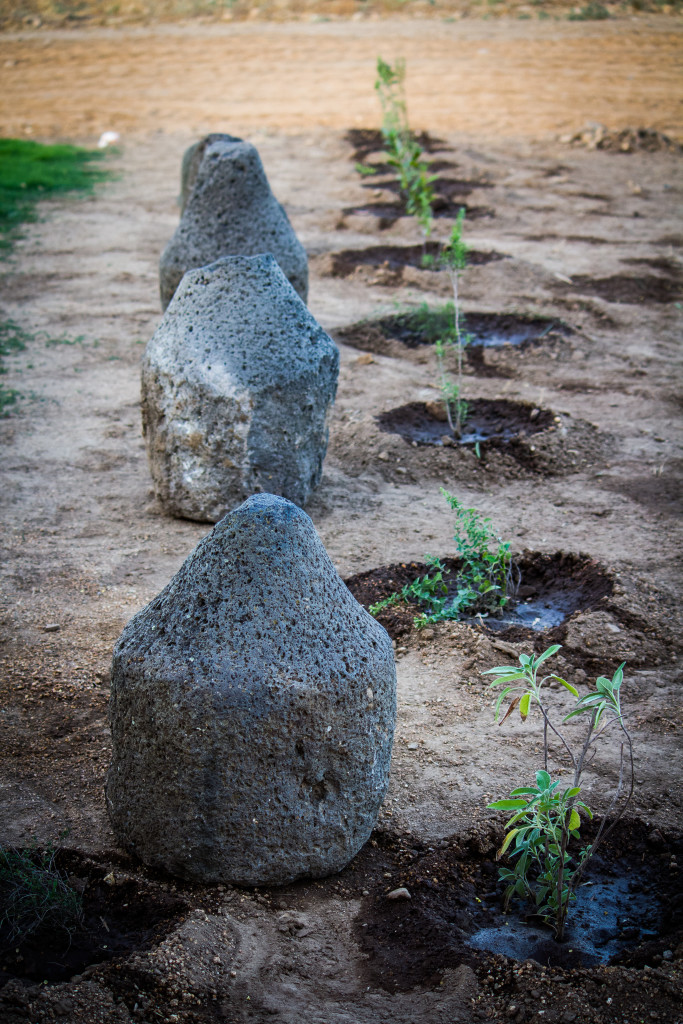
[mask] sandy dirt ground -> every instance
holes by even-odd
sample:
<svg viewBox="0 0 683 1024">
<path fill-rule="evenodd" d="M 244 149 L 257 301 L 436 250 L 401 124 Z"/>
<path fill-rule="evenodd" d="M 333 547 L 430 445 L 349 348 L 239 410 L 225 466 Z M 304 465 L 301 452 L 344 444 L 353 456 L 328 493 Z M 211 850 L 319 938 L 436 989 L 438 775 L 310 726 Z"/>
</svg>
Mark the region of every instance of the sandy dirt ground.
<svg viewBox="0 0 683 1024">
<path fill-rule="evenodd" d="M 524 401 L 557 414 L 564 427 L 544 466 L 413 446 L 380 430 L 375 417 L 403 404 L 438 397 L 432 353 L 382 353 L 341 343 L 342 368 L 323 483 L 307 509 L 343 578 L 383 565 L 453 553 L 452 518 L 438 491 L 442 485 L 489 516 L 517 551 L 582 553 L 610 577 L 610 596 L 573 614 L 562 628 L 560 667 L 577 684 L 627 661 L 625 694 L 636 744 L 635 819 L 649 837 L 680 829 L 681 731 L 680 503 L 681 156 L 672 152 L 607 153 L 568 146 L 555 137 L 590 120 L 682 135 L 676 56 L 682 25 L 672 20 L 568 25 L 397 23 L 169 28 L 16 35 L 0 39 L 2 133 L 93 140 L 102 129 L 122 131 L 122 151 L 110 161 L 117 177 L 88 199 L 45 204 L 43 221 L 29 228 L 0 279 L 2 312 L 36 335 L 26 351 L 9 360 L 7 382 L 25 395 L 16 412 L 0 424 L 3 460 L 0 837 L 4 843 L 50 842 L 69 829 L 64 843 L 103 875 L 114 865 L 125 883 L 141 885 L 146 873 L 116 850 L 101 795 L 109 754 L 107 703 L 111 648 L 126 621 L 167 583 L 208 526 L 164 517 L 152 494 L 140 426 L 138 362 L 159 318 L 157 258 L 176 225 L 180 161 L 184 148 L 205 130 L 241 131 L 259 147 L 271 184 L 310 255 L 312 312 L 338 340 L 356 322 L 448 296 L 441 274 L 408 269 L 399 281 L 383 265 L 336 274 L 334 253 L 418 243 L 419 231 L 407 217 L 385 227 L 362 207 L 383 194 L 358 176 L 346 130 L 378 121 L 371 81 L 376 54 L 407 56 L 413 121 L 442 139 L 440 154 L 468 186 L 467 205 L 487 212 L 467 220 L 467 238 L 476 249 L 506 257 L 468 270 L 462 282 L 466 311 L 555 316 L 572 330 L 556 343 L 505 354 L 466 374 L 467 397 Z M 390 787 L 373 844 L 341 878 L 272 894 L 183 891 L 184 911 L 164 942 L 39 992 L 9 983 L 0 1010 L 8 1021 L 310 1021 L 318 1024 L 476 1020 L 572 1021 L 680 1020 L 680 973 L 623 971 L 598 998 L 574 971 L 535 979 L 547 1004 L 522 996 L 504 957 L 491 966 L 436 958 L 407 988 L 383 980 L 358 928 L 381 916 L 386 890 L 403 878 L 383 860 L 391 844 L 429 852 L 488 826 L 487 800 L 507 792 L 539 754 L 541 737 L 530 724 L 495 726 L 481 671 L 529 649 L 529 639 L 500 637 L 458 622 L 396 639 L 399 711 Z M 600 810 L 605 783 L 614 782 L 614 749 L 609 743 L 589 774 L 586 792 Z M 438 219 L 434 236 L 445 239 L 450 221 Z M 631 1010 L 614 993 L 632 988 Z"/>
</svg>

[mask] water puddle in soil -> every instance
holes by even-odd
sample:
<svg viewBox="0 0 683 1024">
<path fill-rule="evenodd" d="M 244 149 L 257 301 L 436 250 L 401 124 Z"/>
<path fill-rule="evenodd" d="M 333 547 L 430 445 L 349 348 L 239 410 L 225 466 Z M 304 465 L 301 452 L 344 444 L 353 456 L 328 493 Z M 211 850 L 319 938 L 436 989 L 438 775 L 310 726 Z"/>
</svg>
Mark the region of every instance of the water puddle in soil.
<svg viewBox="0 0 683 1024">
<path fill-rule="evenodd" d="M 580 886 L 576 901 L 571 908 L 563 943 L 556 942 L 550 927 L 526 921 L 512 914 L 502 916 L 499 923 L 478 929 L 465 941 L 468 946 L 520 960 L 532 959 L 542 964 L 562 964 L 568 966 L 590 966 L 608 961 L 626 948 L 654 939 L 657 935 L 661 916 L 658 906 L 654 905 L 649 889 L 638 877 L 617 875 L 613 877 L 599 877 Z"/>
<path fill-rule="evenodd" d="M 526 552 L 517 561 L 521 581 L 517 593 L 517 600 L 499 617 L 462 619 L 494 632 L 503 633 L 508 631 L 539 632 L 556 628 L 576 611 L 591 609 L 612 592 L 613 583 L 605 569 L 585 556 L 566 553 L 551 554 Z M 429 567 L 426 563 L 408 562 L 384 566 L 356 575 L 344 581 L 356 599 L 367 608 L 396 592 L 428 572 Z M 383 609 L 376 617 L 394 640 L 410 631 L 419 609 L 416 604 L 399 604 Z M 446 584 L 452 577 L 451 590 L 454 597 L 457 589 L 455 581 L 460 564 L 457 560 L 445 558 L 441 561 L 449 572 L 445 576 Z"/>
<path fill-rule="evenodd" d="M 410 403 L 379 415 L 376 419 L 382 432 L 397 434 L 410 442 L 414 442 L 419 446 L 465 446 L 488 441 L 499 441 L 508 442 L 520 437 L 533 435 L 554 426 L 555 416 L 550 410 L 540 410 L 529 403 L 520 403 L 504 400 L 478 399 L 468 403 L 468 415 L 463 427 L 462 436 L 458 439 L 452 436 L 445 414 L 439 403 Z"/>
</svg>

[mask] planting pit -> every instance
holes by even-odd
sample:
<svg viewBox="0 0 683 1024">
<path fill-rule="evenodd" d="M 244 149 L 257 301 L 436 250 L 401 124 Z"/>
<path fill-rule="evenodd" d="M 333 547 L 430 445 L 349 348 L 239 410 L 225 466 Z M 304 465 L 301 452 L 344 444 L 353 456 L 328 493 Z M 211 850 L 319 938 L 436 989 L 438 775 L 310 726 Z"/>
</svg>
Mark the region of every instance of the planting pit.
<svg viewBox="0 0 683 1024">
<path fill-rule="evenodd" d="M 453 437 L 447 423 L 445 408 L 441 402 L 413 402 L 381 414 L 376 419 L 382 431 L 397 434 L 406 440 L 419 446 L 471 446 L 477 444 L 484 445 L 488 443 L 509 444 L 548 430 L 556 429 L 557 421 L 553 412 L 539 409 L 530 403 L 516 402 L 500 399 L 476 399 L 468 403 L 468 412 L 460 439 Z"/>
<path fill-rule="evenodd" d="M 532 639 L 540 633 L 551 633 L 553 642 L 560 642 L 564 635 L 563 624 L 576 612 L 598 608 L 613 592 L 613 581 L 607 570 L 586 556 L 563 552 L 552 554 L 525 551 L 516 561 L 521 578 L 515 602 L 498 617 L 463 619 L 481 627 L 488 632 L 505 635 L 506 639 Z M 379 567 L 353 576 L 344 582 L 356 599 L 367 608 L 381 601 L 429 571 L 427 563 L 408 562 Z M 394 640 L 414 629 L 414 619 L 420 610 L 416 603 L 403 603 L 384 608 L 376 617 Z M 457 559 L 443 558 L 442 562 L 451 575 L 446 577 L 447 586 L 451 580 L 450 593 L 456 594 L 455 579 L 461 563 Z"/>
<path fill-rule="evenodd" d="M 507 1004 L 524 1001 L 524 995 L 537 986 L 538 979 L 527 986 L 511 973 L 522 961 L 565 969 L 568 985 L 572 970 L 610 963 L 634 966 L 661 960 L 663 951 L 675 949 L 683 936 L 680 917 L 681 897 L 677 861 L 683 847 L 680 834 L 655 835 L 643 821 L 625 820 L 619 823 L 586 870 L 585 881 L 569 914 L 566 942 L 557 943 L 550 928 L 537 919 L 524 920 L 524 904 L 513 904 L 508 915 L 503 914 L 502 894 L 495 854 L 504 836 L 491 821 L 464 835 L 447 837 L 430 847 L 414 836 L 402 837 L 375 833 L 377 848 L 374 857 L 384 872 L 367 885 L 369 893 L 356 920 L 356 937 L 368 957 L 367 980 L 392 992 L 408 991 L 417 985 L 439 985 L 445 971 L 466 964 L 485 974 L 491 967 L 504 977 L 496 979 Z M 388 892 L 405 886 L 411 899 L 387 899 Z M 586 841 L 596 833 L 596 820 L 583 826 L 582 837 Z"/>
<path fill-rule="evenodd" d="M 672 303 L 683 299 L 683 274 L 678 266 L 669 263 L 669 272 L 666 277 L 652 274 L 634 275 L 615 275 L 604 277 L 593 277 L 589 275 L 573 275 L 570 284 L 557 283 L 556 291 L 572 292 L 597 297 L 605 301 L 620 304 L 649 304 Z"/>
<path fill-rule="evenodd" d="M 54 983 L 67 980 L 90 966 L 148 948 L 169 932 L 189 905 L 186 901 L 151 882 L 107 862 L 98 862 L 76 851 L 60 850 L 56 857 L 56 867 L 68 880 L 69 885 L 82 896 L 82 921 L 67 928 L 55 924 L 45 925 L 22 942 L 16 939 L 10 943 L 6 923 L 0 924 L 0 989 L 12 978 Z"/>
<path fill-rule="evenodd" d="M 378 199 L 377 201 L 346 207 L 342 210 L 342 224 L 350 217 L 368 217 L 376 219 L 375 227 L 380 230 L 391 228 L 399 219 L 411 216 L 406 211 L 404 203 L 399 200 L 389 201 Z M 470 205 L 453 197 L 449 198 L 442 196 L 434 203 L 433 212 L 435 218 L 447 218 L 454 219 L 462 208 L 465 212 L 465 218 L 469 221 L 496 216 L 490 207 L 477 205 Z M 377 184 L 375 188 L 384 188 L 384 184 Z"/>
<path fill-rule="evenodd" d="M 445 307 L 430 310 L 430 322 L 419 309 L 359 322 L 334 331 L 337 341 L 374 354 L 406 358 L 429 349 L 452 325 L 452 311 Z M 472 312 L 463 316 L 461 323 L 463 332 L 472 336 L 472 340 L 464 350 L 464 359 L 479 371 L 484 365 L 484 350 L 514 349 L 524 351 L 534 348 L 554 348 L 573 333 L 572 328 L 555 317 L 531 316 L 485 312 Z M 478 255 L 502 258 L 499 254 L 482 254 Z"/>
<path fill-rule="evenodd" d="M 384 141 L 381 131 L 374 129 L 363 129 L 353 128 L 347 130 L 344 135 L 345 140 L 349 143 L 352 148 L 351 158 L 354 163 L 359 162 L 364 163 L 371 154 L 376 153 L 380 154 L 384 153 L 385 147 Z M 426 153 L 449 151 L 450 148 L 445 140 L 431 134 L 427 131 L 421 131 L 415 135 L 416 140 Z M 435 164 L 430 164 L 431 168 Z M 379 167 L 384 165 L 374 165 Z"/>
<path fill-rule="evenodd" d="M 316 266 L 319 273 L 323 276 L 346 278 L 368 272 L 372 273 L 372 283 L 387 286 L 395 286 L 413 279 L 417 282 L 425 275 L 430 279 L 439 272 L 437 267 L 423 267 L 421 263 L 424 253 L 436 260 L 442 246 L 429 240 L 424 248 L 420 245 L 380 245 L 357 249 L 341 250 L 317 259 Z M 481 266 L 507 258 L 498 252 L 473 250 L 467 254 L 470 266 Z"/>
</svg>

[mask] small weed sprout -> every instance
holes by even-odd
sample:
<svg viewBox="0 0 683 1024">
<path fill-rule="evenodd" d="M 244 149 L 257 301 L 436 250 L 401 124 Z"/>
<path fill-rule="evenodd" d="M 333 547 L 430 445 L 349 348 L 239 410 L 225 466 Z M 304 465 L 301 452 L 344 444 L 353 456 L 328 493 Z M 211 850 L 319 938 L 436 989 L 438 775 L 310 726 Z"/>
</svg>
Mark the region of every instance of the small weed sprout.
<svg viewBox="0 0 683 1024">
<path fill-rule="evenodd" d="M 384 609 L 402 602 L 417 604 L 423 609 L 413 622 L 417 629 L 443 620 L 457 620 L 463 615 L 499 615 L 516 590 L 515 569 L 510 552 L 510 544 L 503 541 L 493 533 L 489 520 L 474 509 L 464 507 L 456 497 L 441 488 L 442 493 L 456 515 L 454 534 L 457 553 L 462 563 L 460 570 L 447 582 L 446 577 L 452 574 L 439 559 L 430 555 L 424 557 L 429 569 L 427 573 L 381 601 L 369 607 L 370 614 L 376 615 Z"/>
<path fill-rule="evenodd" d="M 554 644 L 537 657 L 521 654 L 518 666 L 502 666 L 490 669 L 483 674 L 496 676 L 490 687 L 503 687 L 496 700 L 495 715 L 497 721 L 504 701 L 510 700 L 500 724 L 518 708 L 523 723 L 527 718 L 533 705 L 538 705 L 543 721 L 544 769 L 536 772 L 535 784 L 512 789 L 509 798 L 496 801 L 487 807 L 514 812 L 506 824 L 506 835 L 498 854 L 498 860 L 506 853 L 513 866 L 500 868 L 499 877 L 505 884 L 505 909 L 514 896 L 529 899 L 535 906 L 535 912 L 553 927 L 557 941 L 563 939 L 568 912 L 587 864 L 623 815 L 631 800 L 634 789 L 634 766 L 632 741 L 624 722 L 620 697 L 624 664 L 618 668 L 611 679 L 600 675 L 594 689 L 583 696 L 566 680 L 552 673 L 539 679 L 539 668 L 561 648 Z M 568 849 L 571 840 L 580 840 L 581 812 L 592 819 L 592 811 L 580 800 L 582 775 L 596 753 L 596 746 L 608 729 L 617 729 L 620 734 L 619 774 L 616 788 L 593 843 L 583 846 L 573 858 Z M 555 680 L 577 698 L 573 708 L 564 718 L 563 723 L 579 717 L 587 721 L 584 739 L 579 751 L 573 751 L 561 729 L 552 723 L 544 687 L 547 682 Z M 548 770 L 549 732 L 553 733 L 570 759 L 573 770 L 571 785 L 561 788 L 560 779 L 553 780 Z"/>
<path fill-rule="evenodd" d="M 426 257 L 426 243 L 431 233 L 433 222 L 432 206 L 434 198 L 433 182 L 437 177 L 429 174 L 423 150 L 409 127 L 405 94 L 405 60 L 398 59 L 393 67 L 378 57 L 376 87 L 383 113 L 381 133 L 387 152 L 387 163 L 395 169 L 408 216 L 415 216 L 421 229 L 423 241 L 423 262 Z"/>
<path fill-rule="evenodd" d="M 0 849 L 0 930 L 3 934 L 3 940 L 9 948 L 28 939 L 45 926 L 63 928 L 70 937 L 72 929 L 82 920 L 82 903 L 80 895 L 70 886 L 55 864 L 56 849 L 50 844 L 42 854 L 34 847 L 27 850 L 18 850 L 11 848 Z"/>
<path fill-rule="evenodd" d="M 461 399 L 464 350 L 471 341 L 472 336 L 463 332 L 461 325 L 462 317 L 459 298 L 459 277 L 466 267 L 468 248 L 462 237 L 465 212 L 461 207 L 452 229 L 450 239 L 442 249 L 439 259 L 440 264 L 448 271 L 453 293 L 453 330 L 437 341 L 435 346 L 441 389 L 444 398 L 449 426 L 453 435 L 459 439 L 462 435 L 462 427 L 467 417 L 468 405 Z M 454 350 L 456 359 L 456 381 L 452 380 L 446 368 L 446 355 L 449 350 Z"/>
</svg>

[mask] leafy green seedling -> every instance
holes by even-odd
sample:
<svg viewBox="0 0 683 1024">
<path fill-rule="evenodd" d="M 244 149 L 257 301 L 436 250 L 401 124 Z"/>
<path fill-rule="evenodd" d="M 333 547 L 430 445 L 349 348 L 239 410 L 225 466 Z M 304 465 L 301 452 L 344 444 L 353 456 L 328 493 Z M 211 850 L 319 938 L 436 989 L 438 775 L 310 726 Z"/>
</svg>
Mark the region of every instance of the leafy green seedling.
<svg viewBox="0 0 683 1024">
<path fill-rule="evenodd" d="M 495 536 L 490 526 L 490 521 L 472 508 L 466 508 L 452 495 L 443 489 L 441 491 L 456 515 L 454 538 L 458 555 L 462 563 L 458 573 L 453 575 L 438 558 L 427 554 L 425 561 L 429 567 L 428 572 L 369 608 L 371 614 L 376 615 L 384 609 L 402 602 L 420 606 L 421 612 L 414 620 L 414 625 L 419 629 L 427 625 L 446 620 L 456 620 L 465 615 L 495 615 L 500 613 L 510 599 L 515 589 L 514 578 L 515 572 L 510 551 L 510 544 Z"/>
<path fill-rule="evenodd" d="M 496 700 L 495 716 L 498 721 L 504 702 L 509 702 L 500 724 L 517 710 L 524 723 L 535 705 L 539 707 L 543 721 L 544 769 L 536 772 L 535 785 L 514 788 L 507 799 L 495 801 L 488 808 L 513 812 L 506 824 L 506 835 L 498 854 L 499 858 L 506 854 L 513 866 L 501 868 L 499 877 L 505 885 L 505 907 L 516 896 L 528 899 L 534 904 L 536 913 L 552 926 L 558 941 L 563 939 L 568 912 L 587 864 L 623 815 L 631 800 L 634 788 L 634 765 L 632 741 L 624 722 L 620 697 L 624 664 L 618 668 L 611 679 L 600 675 L 594 689 L 581 697 L 573 685 L 555 674 L 538 677 L 541 666 L 561 648 L 554 644 L 539 656 L 521 655 L 517 666 L 501 666 L 487 670 L 484 674 L 496 676 L 490 687 L 503 687 Z M 620 732 L 620 759 L 617 785 L 594 841 L 580 848 L 574 857 L 569 850 L 570 841 L 580 841 L 581 812 L 592 819 L 591 809 L 580 798 L 583 772 L 594 755 L 597 744 L 607 730 L 613 727 Z M 563 719 L 563 723 L 581 717 L 587 722 L 584 740 L 579 750 L 573 751 L 564 733 L 551 719 L 544 687 L 551 681 L 557 681 L 575 697 L 574 707 Z M 562 789 L 559 779 L 553 780 L 548 770 L 549 732 L 558 739 L 573 767 L 573 781 Z"/>
</svg>

